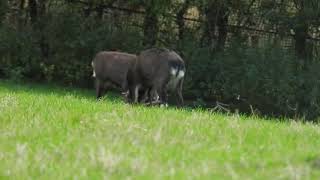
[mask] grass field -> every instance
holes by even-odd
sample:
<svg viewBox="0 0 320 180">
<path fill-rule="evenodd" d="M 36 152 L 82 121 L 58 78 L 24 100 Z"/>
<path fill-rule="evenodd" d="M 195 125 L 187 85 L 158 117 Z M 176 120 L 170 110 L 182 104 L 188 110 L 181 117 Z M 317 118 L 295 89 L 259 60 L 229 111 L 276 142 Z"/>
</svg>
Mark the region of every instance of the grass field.
<svg viewBox="0 0 320 180">
<path fill-rule="evenodd" d="M 10 82 L 0 81 L 0 179 L 119 179 L 272 179 L 320 179 L 320 128 L 318 124 L 304 123 L 273 119 L 269 120 L 235 115 L 225 115 L 198 110 L 134 106 L 126 104 L 113 96 L 109 95 L 103 101 L 97 102 L 94 97 L 94 91 L 28 84 L 20 85 Z"/>
</svg>

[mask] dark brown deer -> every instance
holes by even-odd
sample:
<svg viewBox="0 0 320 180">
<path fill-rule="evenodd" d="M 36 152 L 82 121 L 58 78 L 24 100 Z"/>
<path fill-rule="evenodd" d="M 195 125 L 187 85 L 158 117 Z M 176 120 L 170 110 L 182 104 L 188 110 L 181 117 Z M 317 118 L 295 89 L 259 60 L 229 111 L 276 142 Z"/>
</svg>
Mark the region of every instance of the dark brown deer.
<svg viewBox="0 0 320 180">
<path fill-rule="evenodd" d="M 167 91 L 175 91 L 179 99 L 179 106 L 184 104 L 182 93 L 182 89 L 185 73 L 185 64 L 183 60 L 176 52 L 163 48 L 153 48 L 141 52 L 136 60 L 133 66 L 130 67 L 128 73 L 128 78 L 129 94 L 132 101 L 136 103 L 139 99 L 139 91 L 141 88 L 145 89 L 148 94 L 150 102 L 158 98 L 158 94 L 160 99 L 160 103 L 167 105 Z"/>
<path fill-rule="evenodd" d="M 126 94 L 127 90 L 128 90 L 127 75 L 129 67 L 133 66 L 136 60 L 137 56 L 133 54 L 123 53 L 125 52 L 107 51 L 98 52 L 92 62 L 93 73 L 93 77 L 95 77 L 96 96 L 98 100 L 103 94 L 103 91 L 111 85 L 118 87 L 122 92 L 122 94 Z"/>
</svg>

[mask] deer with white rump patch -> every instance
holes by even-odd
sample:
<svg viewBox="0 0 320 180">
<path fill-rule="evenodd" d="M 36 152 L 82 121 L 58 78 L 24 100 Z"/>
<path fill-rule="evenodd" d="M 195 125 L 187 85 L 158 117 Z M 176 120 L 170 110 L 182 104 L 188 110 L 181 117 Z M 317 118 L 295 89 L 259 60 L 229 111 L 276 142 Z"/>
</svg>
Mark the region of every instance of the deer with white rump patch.
<svg viewBox="0 0 320 180">
<path fill-rule="evenodd" d="M 176 52 L 163 48 L 153 48 L 141 52 L 136 60 L 135 64 L 129 68 L 128 77 L 129 95 L 133 102 L 138 102 L 139 97 L 139 89 L 142 88 L 147 89 L 146 93 L 148 93 L 150 102 L 157 99 L 159 93 L 160 103 L 167 105 L 167 91 L 175 91 L 179 99 L 178 104 L 183 106 L 184 102 L 182 94 L 182 90 L 185 73 L 185 64 L 183 60 Z"/>
</svg>

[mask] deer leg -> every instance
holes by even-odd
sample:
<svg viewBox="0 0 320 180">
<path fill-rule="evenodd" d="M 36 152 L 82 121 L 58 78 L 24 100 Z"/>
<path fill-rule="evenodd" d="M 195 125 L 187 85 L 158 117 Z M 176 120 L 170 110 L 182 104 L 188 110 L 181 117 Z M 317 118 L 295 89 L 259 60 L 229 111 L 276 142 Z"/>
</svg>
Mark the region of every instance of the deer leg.
<svg viewBox="0 0 320 180">
<path fill-rule="evenodd" d="M 128 82 L 126 81 L 124 81 L 121 85 L 120 89 L 122 97 L 126 100 L 128 100 L 129 91 Z"/>
<path fill-rule="evenodd" d="M 176 91 L 178 96 L 179 102 L 178 100 L 179 106 L 183 106 L 184 104 L 184 100 L 182 94 L 183 80 L 182 78 L 179 82 L 178 87 L 177 86 Z"/>
<path fill-rule="evenodd" d="M 157 91 L 157 90 L 158 89 L 153 87 L 149 92 L 149 103 L 151 104 L 155 104 L 159 103 L 159 99 Z"/>
<path fill-rule="evenodd" d="M 102 96 L 102 91 L 103 89 L 102 84 L 103 84 L 100 80 L 96 79 L 96 84 L 95 82 L 96 90 L 96 99 L 99 100 Z"/>
<path fill-rule="evenodd" d="M 134 94 L 135 86 L 134 85 L 130 85 L 129 88 L 128 101 L 130 102 L 134 102 L 134 98 L 135 98 Z"/>
<path fill-rule="evenodd" d="M 160 92 L 159 90 L 160 100 L 161 104 L 165 104 L 167 107 L 168 98 L 167 94 L 167 90 L 165 86 L 163 87 L 162 88 Z"/>
<path fill-rule="evenodd" d="M 140 87 L 139 86 L 135 86 L 134 89 L 133 93 L 134 91 L 134 98 L 133 96 L 134 103 L 137 103 L 138 101 L 139 95 L 139 91 Z"/>
<path fill-rule="evenodd" d="M 142 103 L 143 103 L 147 102 L 149 94 L 150 94 L 150 92 L 148 88 L 146 88 L 140 101 Z"/>
</svg>

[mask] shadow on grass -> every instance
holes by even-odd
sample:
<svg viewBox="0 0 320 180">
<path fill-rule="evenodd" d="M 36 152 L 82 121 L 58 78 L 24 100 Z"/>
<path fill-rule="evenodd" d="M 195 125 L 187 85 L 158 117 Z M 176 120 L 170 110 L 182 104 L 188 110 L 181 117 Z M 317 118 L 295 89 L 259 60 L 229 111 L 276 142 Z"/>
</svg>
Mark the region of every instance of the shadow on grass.
<svg viewBox="0 0 320 180">
<path fill-rule="evenodd" d="M 89 100 L 96 101 L 95 91 L 93 86 L 91 90 L 89 89 L 80 88 L 64 86 L 58 84 L 52 83 L 43 83 L 21 82 L 15 82 L 8 80 L 4 80 L 0 79 L 0 89 L 6 90 L 10 92 L 27 92 L 33 94 L 37 94 L 52 95 L 52 94 L 63 97 L 71 94 L 75 96 L 85 98 Z M 178 107 L 176 97 L 171 95 L 169 99 L 169 107 L 178 108 L 176 109 L 192 110 L 196 109 L 206 111 L 210 111 L 211 113 L 212 106 L 207 107 L 199 105 L 196 101 L 189 99 L 185 99 L 185 106 L 181 107 Z M 104 96 L 102 100 L 120 101 L 124 100 L 120 93 L 116 90 L 111 90 Z M 157 106 L 156 104 L 152 106 Z M 220 112 L 223 113 L 225 112 Z M 230 113 L 225 113 L 228 114 Z"/>
<path fill-rule="evenodd" d="M 58 84 L 52 83 L 45 83 L 23 82 L 15 82 L 13 81 L 0 79 L 0 89 L 2 89 L 11 92 L 19 92 L 17 93 L 26 92 L 31 94 L 44 95 L 51 95 L 53 94 L 61 97 L 66 96 L 71 94 L 78 97 L 85 98 L 92 101 L 96 101 L 96 97 L 94 87 L 91 89 L 80 88 L 64 86 Z M 186 105 L 182 107 L 176 107 L 176 98 L 171 96 L 169 99 L 169 103 L 170 107 L 173 107 L 179 109 L 189 110 L 198 109 L 204 110 L 207 109 L 200 106 L 196 106 L 192 100 L 186 100 Z M 107 92 L 104 96 L 102 100 L 119 101 L 124 101 L 124 99 L 121 95 L 117 90 L 112 90 Z M 153 105 L 156 106 L 158 105 Z"/>
<path fill-rule="evenodd" d="M 39 95 L 43 94 L 44 95 L 51 95 L 53 94 L 60 97 L 71 95 L 78 97 L 84 98 L 91 101 L 96 101 L 95 91 L 93 87 L 90 91 L 90 89 L 79 88 L 73 87 L 63 87 L 62 85 L 45 83 L 19 82 L 15 82 L 8 80 L 4 80 L 0 79 L 0 90 L 2 89 L 11 92 L 18 92 L 18 93 L 22 92 Z M 253 116 L 268 120 L 273 119 L 277 119 L 277 121 L 288 121 L 288 119 L 284 117 L 268 116 L 263 115 L 259 114 L 249 113 L 242 113 L 235 111 L 213 111 L 213 106 L 211 105 L 207 107 L 205 106 L 197 105 L 196 101 L 188 99 L 185 100 L 185 106 L 181 107 L 176 106 L 176 98 L 172 96 L 169 99 L 169 108 L 173 108 L 182 110 L 187 111 L 191 111 L 198 110 L 203 112 L 214 113 L 219 113 L 225 115 L 229 115 L 236 114 L 243 115 L 248 117 L 253 115 Z M 102 101 L 114 101 L 127 103 L 121 95 L 120 93 L 115 90 L 106 92 L 108 93 L 103 97 Z M 156 104 L 152 106 L 157 106 Z M 301 121 L 301 119 L 298 120 Z"/>
</svg>

